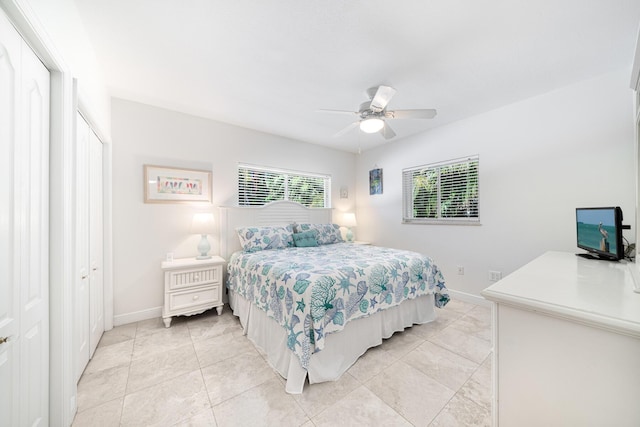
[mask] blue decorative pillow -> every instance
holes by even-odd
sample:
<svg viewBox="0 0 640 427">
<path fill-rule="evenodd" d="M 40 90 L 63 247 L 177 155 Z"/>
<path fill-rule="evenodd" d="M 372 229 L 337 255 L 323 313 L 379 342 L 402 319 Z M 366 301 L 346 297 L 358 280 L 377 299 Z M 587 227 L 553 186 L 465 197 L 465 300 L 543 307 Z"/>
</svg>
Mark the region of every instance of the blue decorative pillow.
<svg viewBox="0 0 640 427">
<path fill-rule="evenodd" d="M 313 230 L 317 231 L 316 238 L 318 245 L 323 245 L 344 242 L 342 238 L 339 225 L 335 224 L 299 224 L 296 231 L 301 232 Z"/>
<path fill-rule="evenodd" d="M 236 229 L 242 247 L 245 252 L 254 252 L 262 250 L 277 249 L 282 249 L 294 246 L 293 237 L 293 229 L 289 226 L 269 226 L 267 227 L 242 227 Z"/>
<path fill-rule="evenodd" d="M 316 230 L 310 230 L 305 232 L 297 233 L 293 233 L 293 239 L 296 247 L 317 247 L 318 243 L 316 239 L 316 234 L 317 234 Z"/>
</svg>

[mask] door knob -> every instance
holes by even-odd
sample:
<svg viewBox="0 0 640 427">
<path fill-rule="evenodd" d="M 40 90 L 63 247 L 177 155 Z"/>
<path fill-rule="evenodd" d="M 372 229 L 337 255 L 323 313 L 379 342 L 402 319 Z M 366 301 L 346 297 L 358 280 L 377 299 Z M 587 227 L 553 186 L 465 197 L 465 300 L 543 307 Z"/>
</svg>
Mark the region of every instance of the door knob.
<svg viewBox="0 0 640 427">
<path fill-rule="evenodd" d="M 9 337 L 0 337 L 0 344 L 2 344 L 8 341 L 9 339 Z"/>
</svg>

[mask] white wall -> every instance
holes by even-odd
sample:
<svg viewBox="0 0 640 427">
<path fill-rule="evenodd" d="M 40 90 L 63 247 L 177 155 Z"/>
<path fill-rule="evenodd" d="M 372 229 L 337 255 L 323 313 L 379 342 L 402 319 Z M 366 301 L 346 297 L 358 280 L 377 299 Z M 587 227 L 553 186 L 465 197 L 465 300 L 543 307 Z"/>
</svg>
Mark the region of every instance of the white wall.
<svg viewBox="0 0 640 427">
<path fill-rule="evenodd" d="M 635 241 L 635 173 L 632 93 L 629 88 L 629 69 L 609 74 L 442 127 L 362 154 L 357 158 L 357 239 L 371 241 L 375 244 L 415 250 L 431 255 L 441 267 L 449 288 L 475 295 L 489 285 L 488 272 L 493 269 L 507 274 L 548 250 L 577 252 L 575 232 L 575 207 L 620 205 L 626 222 L 633 230 L 623 232 L 627 239 Z M 402 224 L 401 169 L 408 167 L 473 155 L 480 155 L 480 226 Z M 368 171 L 375 166 L 383 168 L 383 195 L 370 196 L 368 190 Z M 465 275 L 457 275 L 457 265 L 464 266 Z"/>
<path fill-rule="evenodd" d="M 110 97 L 105 87 L 102 71 L 97 60 L 74 1 L 70 0 L 26 0 L 38 17 L 44 29 L 52 40 L 78 83 L 78 95 L 83 113 L 92 122 L 92 126 L 107 143 L 110 137 Z"/>
<path fill-rule="evenodd" d="M 112 99 L 113 176 L 114 306 L 114 323 L 118 325 L 141 319 L 159 316 L 163 300 L 163 277 L 159 266 L 169 251 L 177 258 L 195 256 L 199 237 L 188 233 L 193 212 L 212 211 L 218 221 L 218 206 L 237 204 L 237 163 L 241 162 L 332 175 L 332 206 L 338 211 L 354 210 L 355 202 L 355 155 L 213 121 L 123 100 Z M 213 203 L 209 205 L 143 204 L 143 164 L 150 164 L 212 170 Z M 339 192 L 341 185 L 349 188 L 349 199 L 340 199 Z M 218 253 L 219 243 L 212 238 L 212 254 Z"/>
</svg>

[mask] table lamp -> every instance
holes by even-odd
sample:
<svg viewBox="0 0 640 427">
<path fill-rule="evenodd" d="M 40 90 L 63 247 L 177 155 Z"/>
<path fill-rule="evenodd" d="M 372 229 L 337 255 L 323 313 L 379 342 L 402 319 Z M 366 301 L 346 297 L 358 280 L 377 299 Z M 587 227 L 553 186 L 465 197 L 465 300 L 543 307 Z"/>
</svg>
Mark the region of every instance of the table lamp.
<svg viewBox="0 0 640 427">
<path fill-rule="evenodd" d="M 199 254 L 195 259 L 210 259 L 212 256 L 207 254 L 211 248 L 211 246 L 206 236 L 214 231 L 214 218 L 212 213 L 198 213 L 193 216 L 190 232 L 193 234 L 199 234 L 202 236 L 197 248 Z"/>
<path fill-rule="evenodd" d="M 347 228 L 346 237 L 347 241 L 349 242 L 353 242 L 354 238 L 353 233 L 351 229 L 351 227 L 356 227 L 357 225 L 355 214 L 356 213 L 344 213 L 342 218 L 342 222 L 341 225 Z"/>
</svg>

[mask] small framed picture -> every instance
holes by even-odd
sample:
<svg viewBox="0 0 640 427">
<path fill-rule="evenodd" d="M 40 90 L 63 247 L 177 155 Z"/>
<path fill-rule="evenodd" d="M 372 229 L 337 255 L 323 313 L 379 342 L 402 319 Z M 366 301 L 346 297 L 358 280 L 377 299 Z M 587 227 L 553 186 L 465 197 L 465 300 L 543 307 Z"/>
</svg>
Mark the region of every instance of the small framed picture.
<svg viewBox="0 0 640 427">
<path fill-rule="evenodd" d="M 383 171 L 380 167 L 376 169 L 369 170 L 369 175 L 370 195 L 383 194 Z"/>
<path fill-rule="evenodd" d="M 144 165 L 144 203 L 178 203 L 201 202 L 212 202 L 211 179 L 211 171 L 191 169 L 183 169 L 163 166 L 149 165 Z"/>
</svg>

